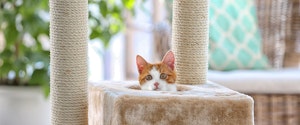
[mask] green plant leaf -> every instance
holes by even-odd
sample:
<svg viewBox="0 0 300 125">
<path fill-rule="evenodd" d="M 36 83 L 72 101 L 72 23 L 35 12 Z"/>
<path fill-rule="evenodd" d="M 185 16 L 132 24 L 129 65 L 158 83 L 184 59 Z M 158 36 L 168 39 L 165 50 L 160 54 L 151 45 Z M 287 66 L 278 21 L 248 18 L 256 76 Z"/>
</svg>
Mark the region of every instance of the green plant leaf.
<svg viewBox="0 0 300 125">
<path fill-rule="evenodd" d="M 94 29 L 93 27 L 91 34 L 90 35 L 90 39 L 92 39 L 99 38 L 101 34 L 102 30 L 101 31 L 100 27 L 95 27 Z"/>
<path fill-rule="evenodd" d="M 7 78 L 9 72 L 10 71 L 14 68 L 11 66 L 13 66 L 12 62 L 8 61 L 5 61 L 1 67 L 0 66 L 0 71 L 1 73 L 0 74 L 8 74 L 4 76 L 6 76 Z"/>
<path fill-rule="evenodd" d="M 119 30 L 120 32 L 120 25 L 116 24 L 111 24 L 110 28 L 109 29 L 109 30 L 111 34 L 116 34 Z"/>
<path fill-rule="evenodd" d="M 30 84 L 28 85 L 45 85 L 49 83 L 49 77 L 47 73 L 47 70 L 43 69 L 35 69 L 31 77 L 31 78 L 28 83 Z"/>
<path fill-rule="evenodd" d="M 42 86 L 43 88 L 44 96 L 45 98 L 49 97 L 50 91 L 50 86 L 48 85 L 44 85 Z"/>
<path fill-rule="evenodd" d="M 6 60 L 12 57 L 13 56 L 13 52 L 9 49 L 11 48 L 5 48 L 0 54 L 0 58 L 4 59 L 5 60 Z"/>
<path fill-rule="evenodd" d="M 4 29 L 4 33 L 6 44 L 7 46 L 11 46 L 12 45 L 17 41 L 19 34 L 19 33 L 16 28 L 16 24 L 14 23 L 10 23 L 7 27 L 5 31 Z"/>
<path fill-rule="evenodd" d="M 105 47 L 108 47 L 110 40 L 112 36 L 110 32 L 108 30 L 108 29 L 104 31 L 101 33 L 101 39 L 104 44 Z"/>
<path fill-rule="evenodd" d="M 40 8 L 45 9 L 43 10 L 48 10 L 49 8 L 49 0 L 40 0 L 41 4 L 40 2 Z"/>
<path fill-rule="evenodd" d="M 26 57 L 28 57 L 28 59 L 32 62 L 41 62 L 45 65 L 44 67 L 49 64 L 50 60 L 49 57 L 50 59 L 49 55 L 50 57 L 49 53 L 50 55 L 49 51 L 41 51 L 41 49 L 38 53 L 30 51 L 26 53 Z"/>
<path fill-rule="evenodd" d="M 127 9 L 132 10 L 135 4 L 135 0 L 122 0 L 122 2 L 125 6 Z"/>
<path fill-rule="evenodd" d="M 102 0 L 99 2 L 100 12 L 104 18 L 105 16 L 106 18 L 108 10 L 107 6 L 107 2 Z"/>
<path fill-rule="evenodd" d="M 16 71 L 23 70 L 25 71 L 26 69 L 26 65 L 27 67 L 28 60 L 24 59 L 26 57 L 21 57 L 23 58 L 19 58 L 14 61 L 14 65 L 12 66 L 15 68 L 12 68 Z"/>
</svg>

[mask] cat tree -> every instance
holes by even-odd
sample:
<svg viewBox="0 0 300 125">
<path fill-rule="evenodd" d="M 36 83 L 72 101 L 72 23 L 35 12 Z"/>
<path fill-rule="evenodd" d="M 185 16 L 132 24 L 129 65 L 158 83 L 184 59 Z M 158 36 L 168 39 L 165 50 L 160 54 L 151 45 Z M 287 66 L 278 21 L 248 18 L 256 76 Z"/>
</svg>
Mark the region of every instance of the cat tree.
<svg viewBox="0 0 300 125">
<path fill-rule="evenodd" d="M 253 101 L 251 97 L 228 89 L 213 83 L 207 82 L 206 75 L 207 71 L 208 39 L 208 0 L 174 0 L 172 47 L 175 54 L 177 75 L 178 92 L 148 91 L 139 90 L 138 82 L 106 82 L 90 84 L 88 91 L 87 86 L 87 46 L 88 36 L 87 32 L 88 25 L 87 21 L 88 19 L 87 0 L 50 0 L 50 12 L 51 16 L 50 27 L 51 55 L 51 78 L 50 82 L 51 86 L 51 91 L 50 95 L 51 103 L 51 116 L 52 124 L 70 124 L 74 125 L 79 124 L 106 125 L 119 125 L 123 124 L 134 125 L 151 125 L 155 124 L 174 125 L 202 125 L 216 124 L 231 125 L 237 124 L 248 125 L 253 125 Z"/>
</svg>

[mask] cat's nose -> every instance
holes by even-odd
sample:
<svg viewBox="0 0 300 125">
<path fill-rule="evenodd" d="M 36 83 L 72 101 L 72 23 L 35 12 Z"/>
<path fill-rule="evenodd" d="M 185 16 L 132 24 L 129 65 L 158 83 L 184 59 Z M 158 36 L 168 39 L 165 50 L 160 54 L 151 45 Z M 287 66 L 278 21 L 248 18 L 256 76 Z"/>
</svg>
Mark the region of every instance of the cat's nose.
<svg viewBox="0 0 300 125">
<path fill-rule="evenodd" d="M 155 82 L 154 85 L 156 87 L 158 87 L 159 83 L 157 82 Z"/>
</svg>

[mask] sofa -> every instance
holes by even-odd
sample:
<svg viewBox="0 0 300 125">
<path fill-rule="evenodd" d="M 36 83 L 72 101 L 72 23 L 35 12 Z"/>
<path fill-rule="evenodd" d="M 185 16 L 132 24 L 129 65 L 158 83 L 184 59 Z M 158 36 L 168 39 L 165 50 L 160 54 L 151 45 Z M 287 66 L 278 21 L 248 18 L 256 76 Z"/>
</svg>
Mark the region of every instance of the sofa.
<svg viewBox="0 0 300 125">
<path fill-rule="evenodd" d="M 256 6 L 258 23 L 262 39 L 262 45 L 263 53 L 268 57 L 270 68 L 257 70 L 245 70 L 245 69 L 226 71 L 209 70 L 208 75 L 209 80 L 220 84 L 236 91 L 247 94 L 253 97 L 255 103 L 254 107 L 255 121 L 255 125 L 300 125 L 300 62 L 299 44 L 300 42 L 299 35 L 300 37 L 300 0 L 288 0 L 284 1 L 276 0 L 256 0 Z"/>
</svg>

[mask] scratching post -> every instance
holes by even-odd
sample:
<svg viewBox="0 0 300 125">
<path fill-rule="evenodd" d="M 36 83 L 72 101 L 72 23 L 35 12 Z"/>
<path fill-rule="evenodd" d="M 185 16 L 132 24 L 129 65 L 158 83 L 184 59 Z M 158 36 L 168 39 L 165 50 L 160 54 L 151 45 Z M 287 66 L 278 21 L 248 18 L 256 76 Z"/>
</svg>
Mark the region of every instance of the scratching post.
<svg viewBox="0 0 300 125">
<path fill-rule="evenodd" d="M 173 7 L 173 12 L 172 35 L 172 48 L 175 54 L 175 62 L 177 74 L 177 83 L 182 84 L 202 84 L 207 82 L 208 57 L 208 0 L 174 0 Z"/>
<path fill-rule="evenodd" d="M 51 77 L 50 83 L 51 89 L 50 93 L 51 107 L 51 121 L 53 125 L 88 125 L 87 112 L 88 112 L 87 107 L 88 106 L 87 101 L 87 43 L 88 37 L 87 33 L 88 29 L 88 25 L 87 21 L 88 17 L 88 0 L 50 0 L 50 38 L 51 47 L 50 54 L 50 69 L 50 79 Z"/>
</svg>

